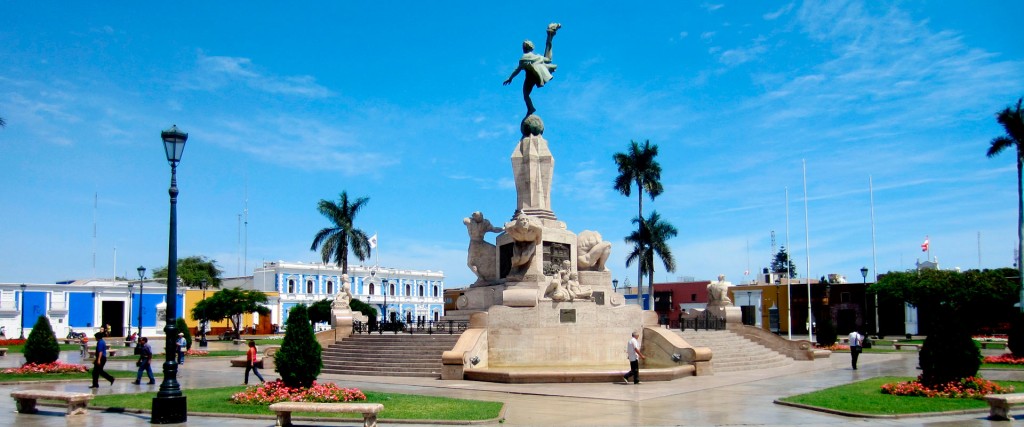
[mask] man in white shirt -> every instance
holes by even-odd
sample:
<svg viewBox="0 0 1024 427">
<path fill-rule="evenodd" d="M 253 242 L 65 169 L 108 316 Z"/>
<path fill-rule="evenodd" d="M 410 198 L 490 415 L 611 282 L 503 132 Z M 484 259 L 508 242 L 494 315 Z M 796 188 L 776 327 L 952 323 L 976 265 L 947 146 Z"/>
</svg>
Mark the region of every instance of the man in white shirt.
<svg viewBox="0 0 1024 427">
<path fill-rule="evenodd" d="M 635 330 L 627 344 L 627 355 L 630 362 L 630 371 L 623 376 L 623 380 L 628 384 L 630 376 L 631 378 L 632 376 L 634 384 L 640 384 L 639 373 L 639 359 L 645 359 L 645 357 L 640 350 L 640 344 L 638 340 L 639 334 Z"/>
<path fill-rule="evenodd" d="M 849 334 L 849 343 L 851 355 L 852 365 L 853 370 L 857 370 L 857 362 L 859 355 L 862 351 L 863 339 L 865 338 L 855 330 Z"/>
</svg>

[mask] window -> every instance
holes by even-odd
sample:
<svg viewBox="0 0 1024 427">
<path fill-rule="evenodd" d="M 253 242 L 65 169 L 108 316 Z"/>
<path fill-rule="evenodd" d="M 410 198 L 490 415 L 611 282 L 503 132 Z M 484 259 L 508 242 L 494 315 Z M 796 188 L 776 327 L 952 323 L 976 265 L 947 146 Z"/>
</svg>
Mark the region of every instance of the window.
<svg viewBox="0 0 1024 427">
<path fill-rule="evenodd" d="M 370 283 L 369 286 L 369 295 L 374 295 L 375 293 L 375 285 L 372 283 Z"/>
<path fill-rule="evenodd" d="M 405 287 L 405 295 L 407 296 L 411 295 L 411 286 L 407 284 Z"/>
<path fill-rule="evenodd" d="M 314 282 L 311 280 L 307 280 L 306 285 L 306 293 L 308 294 L 312 294 L 314 289 Z"/>
<path fill-rule="evenodd" d="M 433 296 L 436 297 L 439 295 L 438 290 L 438 286 L 435 285 L 433 288 Z"/>
<path fill-rule="evenodd" d="M 395 295 L 395 286 L 394 284 L 390 284 L 389 287 L 389 292 L 391 295 Z"/>
<path fill-rule="evenodd" d="M 697 301 L 697 295 L 698 294 L 694 293 L 692 294 L 691 295 L 691 302 L 693 302 Z"/>
<path fill-rule="evenodd" d="M 295 280 L 293 279 L 289 279 L 288 282 L 288 287 L 287 292 L 290 293 L 294 293 L 295 291 Z"/>
<path fill-rule="evenodd" d="M 327 293 L 330 294 L 334 294 L 334 290 L 333 281 L 328 281 L 327 284 Z"/>
<path fill-rule="evenodd" d="M 419 287 L 419 296 L 423 296 L 425 295 L 424 291 L 424 287 L 425 286 L 421 285 Z"/>
</svg>

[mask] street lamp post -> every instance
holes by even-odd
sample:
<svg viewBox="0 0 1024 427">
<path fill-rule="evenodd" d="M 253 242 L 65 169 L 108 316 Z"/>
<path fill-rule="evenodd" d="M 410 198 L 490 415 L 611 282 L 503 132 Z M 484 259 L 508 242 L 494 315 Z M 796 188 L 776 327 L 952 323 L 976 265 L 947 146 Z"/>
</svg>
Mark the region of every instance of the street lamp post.
<svg viewBox="0 0 1024 427">
<path fill-rule="evenodd" d="M 612 282 L 613 286 L 613 290 L 617 292 L 618 283 L 619 283 L 618 279 L 613 279 Z"/>
<path fill-rule="evenodd" d="M 144 290 L 144 279 L 146 268 L 142 266 L 138 266 L 137 270 L 140 280 L 140 306 L 138 310 L 138 321 L 137 326 L 138 328 L 137 337 L 140 338 L 142 337 L 142 313 L 144 306 L 143 302 Z"/>
<path fill-rule="evenodd" d="M 165 347 L 166 360 L 163 365 L 164 377 L 157 394 L 152 400 L 151 424 L 172 424 L 187 422 L 187 402 L 177 381 L 176 344 L 177 332 L 175 319 L 177 308 L 177 238 L 176 209 L 178 190 L 176 183 L 176 166 L 180 161 L 188 135 L 172 124 L 172 127 L 161 132 L 167 160 L 171 167 L 171 182 L 169 190 L 170 204 L 167 287 L 166 295 Z"/>
<path fill-rule="evenodd" d="M 866 266 L 860 269 L 862 276 L 863 281 L 864 303 L 864 313 L 866 318 L 867 310 L 867 296 L 866 277 L 869 270 Z M 877 336 L 877 331 L 875 331 L 875 332 Z M 876 329 L 875 327 L 871 329 Z"/>
<path fill-rule="evenodd" d="M 18 339 L 25 340 L 24 331 L 25 315 L 24 306 L 25 292 L 26 288 L 26 284 L 20 284 L 21 291 L 21 295 L 20 299 L 21 305 L 21 309 L 19 310 L 21 314 L 20 331 L 20 338 Z"/>
<path fill-rule="evenodd" d="M 202 329 L 201 337 L 199 345 L 201 347 L 207 347 L 208 343 L 206 333 L 207 328 L 208 324 L 208 319 L 206 315 L 206 306 L 205 302 L 206 296 L 206 290 L 209 282 L 205 279 L 201 280 L 201 284 L 203 291 L 203 321 L 200 325 Z"/>
</svg>

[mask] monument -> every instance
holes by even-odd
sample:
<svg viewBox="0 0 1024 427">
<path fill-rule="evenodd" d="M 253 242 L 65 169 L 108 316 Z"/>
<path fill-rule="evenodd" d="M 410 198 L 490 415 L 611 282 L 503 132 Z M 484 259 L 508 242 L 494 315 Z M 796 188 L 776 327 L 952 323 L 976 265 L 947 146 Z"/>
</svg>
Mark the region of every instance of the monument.
<svg viewBox="0 0 1024 427">
<path fill-rule="evenodd" d="M 470 239 L 467 265 L 477 276 L 477 280 L 456 302 L 458 309 L 445 315 L 469 316 L 470 326 L 453 349 L 444 353 L 442 378 L 513 382 L 601 382 L 619 379 L 628 366 L 624 347 L 633 331 L 642 331 L 643 347 L 647 358 L 643 367 L 645 381 L 666 380 L 690 375 L 710 373 L 710 350 L 692 347 L 672 332 L 658 327 L 655 313 L 625 303 L 623 296 L 613 292 L 611 272 L 606 266 L 612 247 L 596 231 L 571 232 L 553 211 L 551 189 L 555 161 L 544 135 L 544 122 L 537 114 L 531 96 L 532 90 L 549 82 L 556 67 L 552 62 L 552 40 L 561 24 L 548 24 L 544 56 L 533 53 L 533 42 L 525 41 L 518 67 L 503 84 L 508 85 L 521 72 L 525 72 L 523 95 L 527 110 L 520 126 L 521 136 L 510 156 L 517 197 L 511 220 L 496 228 L 479 211 L 464 219 Z M 499 233 L 492 245 L 485 240 L 486 233 Z"/>
</svg>

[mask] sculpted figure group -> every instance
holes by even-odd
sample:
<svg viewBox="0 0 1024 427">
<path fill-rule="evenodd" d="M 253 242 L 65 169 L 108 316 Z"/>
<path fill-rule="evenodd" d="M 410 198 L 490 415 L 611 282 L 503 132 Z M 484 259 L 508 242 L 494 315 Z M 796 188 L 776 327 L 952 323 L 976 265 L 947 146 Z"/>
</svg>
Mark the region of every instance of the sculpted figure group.
<svg viewBox="0 0 1024 427">
<path fill-rule="evenodd" d="M 351 291 L 350 282 L 348 274 L 342 274 L 341 278 L 340 289 L 331 305 L 332 310 L 350 310 L 350 303 L 353 297 Z"/>
<path fill-rule="evenodd" d="M 545 292 L 545 297 L 550 298 L 554 301 L 572 301 L 578 299 L 590 299 L 593 293 L 592 287 L 581 285 L 578 280 L 578 273 L 571 270 L 571 262 L 566 259 L 563 263 L 557 275 L 553 277 L 548 287 Z"/>
</svg>

